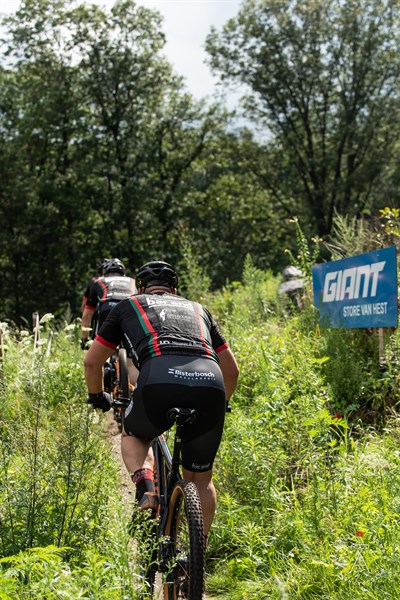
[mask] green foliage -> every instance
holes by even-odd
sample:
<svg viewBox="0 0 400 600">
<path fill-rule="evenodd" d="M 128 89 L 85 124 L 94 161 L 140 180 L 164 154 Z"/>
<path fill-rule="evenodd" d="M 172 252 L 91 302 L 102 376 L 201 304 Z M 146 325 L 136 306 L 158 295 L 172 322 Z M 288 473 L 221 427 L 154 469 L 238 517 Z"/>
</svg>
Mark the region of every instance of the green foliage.
<svg viewBox="0 0 400 600">
<path fill-rule="evenodd" d="M 191 232 L 191 243 L 197 256 L 201 257 L 201 264 L 211 279 L 213 288 L 223 286 L 240 278 L 246 254 L 251 254 L 258 268 L 279 270 L 283 264 L 282 247 L 286 245 L 292 247 L 292 229 L 288 221 L 288 213 L 283 210 L 276 201 L 272 193 L 265 189 L 260 173 L 259 162 L 260 146 L 248 131 L 230 133 L 222 132 L 216 137 L 210 136 L 201 157 L 193 165 L 191 177 L 185 181 L 185 197 L 173 207 L 178 225 L 176 233 L 180 234 L 181 225 Z"/>
<path fill-rule="evenodd" d="M 219 105 L 193 101 L 162 54 L 165 40 L 159 15 L 130 1 L 117 3 L 110 10 L 63 1 L 22 2 L 16 14 L 3 20 L 4 50 L 0 57 L 0 83 L 1 125 L 0 264 L 3 275 L 1 318 L 21 324 L 35 311 L 78 314 L 83 286 L 101 255 L 119 256 L 133 273 L 140 264 L 157 255 L 179 265 L 187 263 L 187 252 L 178 242 L 182 227 L 191 234 L 191 253 L 201 257 L 202 287 L 220 288 L 239 279 L 246 253 L 251 255 L 257 268 L 278 272 L 285 264 L 282 247 L 294 251 L 296 243 L 291 221 L 296 215 L 305 231 L 330 232 L 335 212 L 341 215 L 370 215 L 383 205 L 378 180 L 396 192 L 396 165 L 387 164 L 397 152 L 396 105 L 398 60 L 393 48 L 397 37 L 398 6 L 393 0 L 370 0 L 367 10 L 359 10 L 359 2 L 277 2 L 245 2 L 237 18 L 228 23 L 220 37 L 213 34 L 208 44 L 213 65 L 227 79 L 244 80 L 254 92 L 247 98 L 255 125 L 269 132 L 262 143 L 250 130 L 231 131 L 228 113 Z"/>
<path fill-rule="evenodd" d="M 381 178 L 388 172 L 388 156 L 395 157 L 398 134 L 396 127 L 396 105 L 399 93 L 399 60 L 395 49 L 398 44 L 400 12 L 397 0 L 347 0 L 339 3 L 335 0 L 297 0 L 292 2 L 249 0 L 243 3 L 237 17 L 229 20 L 220 33 L 214 29 L 207 39 L 210 64 L 225 84 L 239 84 L 249 91 L 244 100 L 246 108 L 257 124 L 266 127 L 270 133 L 268 141 L 259 153 L 264 187 L 273 193 L 277 205 L 282 207 L 292 216 L 306 213 L 306 220 L 321 237 L 330 233 L 335 209 L 342 214 L 359 215 L 382 205 Z"/>
<path fill-rule="evenodd" d="M 0 59 L 0 266 L 3 273 L 0 318 L 19 324 L 29 322 L 34 311 L 79 315 L 82 290 L 101 256 L 119 256 L 133 274 L 141 264 L 157 256 L 178 265 L 201 265 L 201 273 L 191 266 L 192 280 L 185 282 L 189 295 L 229 286 L 239 279 L 247 253 L 260 270 L 278 272 L 286 265 L 282 249 L 287 247 L 293 256 L 300 249 L 299 260 L 306 269 L 313 257 L 293 234 L 292 220 L 296 217 L 309 238 L 313 230 L 326 239 L 336 221 L 334 236 L 344 234 L 338 219 L 367 218 L 373 223 L 374 244 L 397 243 L 396 209 L 385 209 L 386 226 L 375 227 L 376 210 L 398 204 L 397 126 L 399 6 L 395 0 L 344 1 L 246 2 L 218 36 L 214 31 L 207 42 L 211 63 L 224 79 L 247 84 L 252 93 L 247 96 L 247 118 L 253 119 L 254 129 L 232 130 L 229 114 L 222 106 L 192 99 L 162 54 L 165 42 L 160 15 L 131 1 L 119 2 L 109 9 L 62 0 L 25 0 L 15 14 L 3 19 L 4 44 Z M 182 231 L 190 232 L 190 249 L 180 242 Z M 347 248 L 360 246 L 355 239 L 346 239 Z"/>
<path fill-rule="evenodd" d="M 51 315 L 45 315 L 33 336 L 26 331 L 13 332 L 2 323 L 3 350 L 0 393 L 1 402 L 0 423 L 0 543 L 2 559 L 0 563 L 0 587 L 3 598 L 48 598 L 88 598 L 131 599 L 136 598 L 139 580 L 135 581 L 131 568 L 134 552 L 127 533 L 129 510 L 119 493 L 119 470 L 107 441 L 105 423 L 85 402 L 86 390 L 83 377 L 82 354 L 78 342 L 79 325 L 50 326 Z"/>
<path fill-rule="evenodd" d="M 280 280 L 269 271 L 263 271 L 255 266 L 250 255 L 246 255 L 244 262 L 242 278 L 243 282 L 235 281 L 218 291 L 205 296 L 204 301 L 220 323 L 230 340 L 230 344 L 234 347 L 246 328 L 253 328 L 255 320 L 266 320 L 273 315 L 279 303 L 277 293 Z"/>
<path fill-rule="evenodd" d="M 183 261 L 180 270 L 181 274 L 179 277 L 179 293 L 195 301 L 201 302 L 205 294 L 209 291 L 210 285 L 210 279 L 199 265 L 199 257 L 195 255 L 195 250 L 187 232 L 183 227 L 180 230 L 180 236 L 179 240 L 182 250 L 182 257 Z"/>
<path fill-rule="evenodd" d="M 117 256 L 126 262 L 129 271 L 135 272 L 139 265 L 156 255 L 176 263 L 180 257 L 176 239 L 175 226 L 182 202 L 195 183 L 194 165 L 201 160 L 212 138 L 220 139 L 228 118 L 219 107 L 196 102 L 187 94 L 162 53 L 165 42 L 159 14 L 130 2 L 118 2 L 108 12 L 96 6 L 71 6 L 70 1 L 46 2 L 22 2 L 17 13 L 4 20 L 5 45 L 0 58 L 0 100 L 1 108 L 0 158 L 2 165 L 0 205 L 0 226 L 4 234 L 0 242 L 0 263 L 3 275 L 1 318 L 21 323 L 22 317 L 29 320 L 34 311 L 62 314 L 69 306 L 74 316 L 78 314 L 84 283 L 101 256 Z M 34 246 L 38 257 L 29 251 Z"/>
<path fill-rule="evenodd" d="M 382 225 L 383 231 L 381 236 L 382 238 L 383 245 L 396 245 L 398 248 L 400 241 L 400 209 L 386 207 L 380 211 L 380 220 Z"/>
<path fill-rule="evenodd" d="M 397 515 L 399 486 L 397 441 L 400 429 L 396 411 L 400 374 L 397 332 L 388 332 L 385 341 L 386 369 L 379 368 L 377 336 L 359 331 L 320 330 L 307 313 L 284 318 L 272 304 L 268 314 L 258 308 L 257 289 L 265 293 L 267 277 L 247 261 L 245 283 L 224 290 L 224 304 L 218 293 L 215 306 L 228 327 L 241 371 L 239 388 L 232 399 L 233 412 L 227 415 L 225 431 L 215 470 L 215 479 L 218 491 L 218 509 L 210 540 L 210 574 L 207 581 L 209 592 L 229 600 L 268 598 L 347 598 L 349 593 L 356 598 L 392 598 L 398 583 L 396 562 L 398 558 L 396 538 L 399 534 Z M 227 312 L 225 307 L 237 305 L 241 310 Z M 253 318 L 245 318 L 248 305 Z"/>
<path fill-rule="evenodd" d="M 376 249 L 380 246 L 377 233 L 374 229 L 373 224 L 368 222 L 364 219 L 336 213 L 334 218 L 330 242 L 325 244 L 330 252 L 331 261 L 371 251 Z"/>
<path fill-rule="evenodd" d="M 227 414 L 225 431 L 214 469 L 219 503 L 208 546 L 207 595 L 228 600 L 283 598 L 371 598 L 395 598 L 399 587 L 398 559 L 400 472 L 399 455 L 400 423 L 397 413 L 400 384 L 400 337 L 397 331 L 385 332 L 385 367 L 379 366 L 376 335 L 360 331 L 320 330 L 309 311 L 287 316 L 278 299 L 278 278 L 256 267 L 250 255 L 246 257 L 242 279 L 217 292 L 206 292 L 204 300 L 222 326 L 241 368 L 240 382 L 231 402 L 234 412 Z M 33 335 L 25 331 L 13 332 L 3 324 L 3 358 L 1 376 L 0 540 L 3 559 L 0 563 L 0 588 L 4 598 L 86 598 L 136 599 L 142 581 L 136 574 L 137 556 L 125 532 L 129 511 L 120 495 L 118 475 L 104 432 L 103 422 L 83 406 L 84 389 L 78 324 L 60 325 L 45 314 Z"/>
<path fill-rule="evenodd" d="M 286 250 L 291 258 L 292 264 L 300 269 L 306 278 L 311 279 L 311 266 L 316 263 L 320 252 L 320 246 L 321 240 L 312 237 L 311 244 L 307 239 L 301 227 L 297 218 L 295 218 L 291 221 L 295 224 L 296 238 L 296 245 L 297 253 L 295 257 L 290 250 Z"/>
</svg>

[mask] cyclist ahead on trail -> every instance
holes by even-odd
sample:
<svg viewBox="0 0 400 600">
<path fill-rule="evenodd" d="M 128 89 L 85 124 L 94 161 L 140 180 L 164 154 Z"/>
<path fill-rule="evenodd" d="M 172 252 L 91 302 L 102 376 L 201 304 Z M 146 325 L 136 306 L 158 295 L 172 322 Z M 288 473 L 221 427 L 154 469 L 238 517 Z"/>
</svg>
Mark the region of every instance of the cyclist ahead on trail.
<svg viewBox="0 0 400 600">
<path fill-rule="evenodd" d="M 96 267 L 96 274 L 91 277 L 88 281 L 85 290 L 83 294 L 81 305 L 81 311 L 83 315 L 83 313 L 92 287 L 98 278 L 102 276 L 103 272 L 103 268 L 107 261 L 111 260 L 107 258 L 102 258 L 98 263 Z"/>
<path fill-rule="evenodd" d="M 176 295 L 177 277 L 173 268 L 165 262 L 153 261 L 143 266 L 135 276 L 139 294 L 120 302 L 105 321 L 85 359 L 85 373 L 89 394 L 88 400 L 95 407 L 108 410 L 109 397 L 102 390 L 101 366 L 121 341 L 140 372 L 132 401 L 126 410 L 122 440 L 122 457 L 136 487 L 136 496 L 141 508 L 154 508 L 153 458 L 150 444 L 152 439 L 172 427 L 166 415 L 168 409 L 177 406 L 197 409 L 200 417 L 184 431 L 182 449 L 183 478 L 194 481 L 198 489 L 203 511 L 205 535 L 209 531 L 215 511 L 216 503 L 215 489 L 212 480 L 212 467 L 221 440 L 224 423 L 226 404 L 237 385 L 238 369 L 236 361 L 211 314 L 204 306 Z"/>
<path fill-rule="evenodd" d="M 82 317 L 92 288 L 98 278 L 102 276 L 104 264 L 111 259 L 106 258 L 102 258 L 99 262 L 96 269 L 96 274 L 91 277 L 87 283 L 85 290 L 83 294 L 81 305 L 81 309 Z M 91 338 L 94 339 L 95 335 L 95 331 L 97 331 L 97 310 L 94 310 L 91 315 L 89 327 L 91 328 Z M 87 349 L 88 345 L 87 343 L 88 339 L 88 332 L 82 332 L 81 342 L 81 346 L 82 350 Z"/>
<path fill-rule="evenodd" d="M 111 310 L 122 300 L 137 292 L 134 279 L 125 275 L 126 270 L 124 264 L 116 257 L 111 259 L 104 259 L 102 270 L 102 276 L 95 279 L 88 289 L 88 295 L 82 316 L 82 345 L 86 343 L 88 338 L 87 329 L 90 328 L 94 312 L 96 311 L 97 315 L 97 330 L 99 329 Z"/>
</svg>

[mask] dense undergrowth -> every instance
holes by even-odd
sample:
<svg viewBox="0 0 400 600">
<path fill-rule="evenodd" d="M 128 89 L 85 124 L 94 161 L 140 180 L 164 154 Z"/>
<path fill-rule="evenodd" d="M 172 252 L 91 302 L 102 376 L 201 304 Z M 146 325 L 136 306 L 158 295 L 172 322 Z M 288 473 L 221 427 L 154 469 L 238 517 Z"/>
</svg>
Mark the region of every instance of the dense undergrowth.
<svg viewBox="0 0 400 600">
<path fill-rule="evenodd" d="M 400 421 L 396 411 L 400 396 L 400 339 L 397 331 L 385 332 L 385 365 L 379 364 L 377 331 L 345 330 L 320 330 L 311 303 L 305 299 L 303 313 L 294 313 L 276 300 L 276 283 L 273 278 L 248 266 L 245 278 L 249 285 L 230 292 L 226 291 L 209 300 L 228 332 L 241 369 L 240 386 L 232 401 L 233 411 L 227 418 L 227 424 L 216 470 L 216 481 L 219 493 L 219 509 L 213 528 L 210 551 L 212 568 L 208 581 L 209 589 L 227 600 L 277 598 L 327 599 L 354 598 L 396 598 L 399 590 L 400 526 L 399 522 L 400 500 Z"/>
<path fill-rule="evenodd" d="M 56 329 L 49 328 L 46 315 L 42 320 L 40 336 L 23 331 L 18 333 L 8 331 L 3 325 L 0 400 L 0 530 L 0 600 L 69 598 L 118 599 L 135 597 L 135 583 L 132 579 L 130 566 L 134 550 L 126 532 L 126 509 L 123 505 L 119 487 L 119 471 L 108 442 L 104 420 L 84 403 L 86 395 L 82 367 L 82 354 L 78 341 L 79 332 L 74 324 Z"/>
<path fill-rule="evenodd" d="M 203 299 L 217 317 L 235 353 L 241 369 L 240 384 L 232 400 L 232 413 L 227 415 L 226 428 L 215 471 L 215 480 L 218 490 L 218 509 L 209 544 L 207 587 L 209 596 L 229 600 L 256 600 L 272 598 L 333 599 L 395 598 L 399 587 L 400 533 L 400 421 L 396 412 L 400 391 L 400 339 L 396 330 L 385 333 L 385 366 L 379 366 L 377 331 L 320 330 L 310 302 L 305 298 L 301 314 L 278 298 L 278 279 L 257 270 L 247 261 L 243 281 Z M 135 599 L 137 588 L 130 566 L 136 557 L 125 530 L 130 507 L 124 507 L 118 484 L 118 469 L 104 433 L 104 420 L 86 408 L 81 355 L 75 324 L 54 328 L 42 323 L 41 344 L 35 351 L 33 334 L 6 332 L 1 378 L 0 537 L 1 558 L 0 599 L 54 598 Z"/>
</svg>

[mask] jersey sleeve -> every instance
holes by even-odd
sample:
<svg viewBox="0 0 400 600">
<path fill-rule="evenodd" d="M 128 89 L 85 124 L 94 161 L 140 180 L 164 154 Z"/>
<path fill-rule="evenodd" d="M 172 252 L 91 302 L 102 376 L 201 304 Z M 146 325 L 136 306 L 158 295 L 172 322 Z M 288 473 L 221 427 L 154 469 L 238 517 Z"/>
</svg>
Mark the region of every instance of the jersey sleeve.
<svg viewBox="0 0 400 600">
<path fill-rule="evenodd" d="M 99 280 L 95 280 L 92 284 L 89 290 L 88 296 L 86 301 L 85 308 L 95 311 L 97 307 L 100 298 L 104 293 L 104 284 Z"/>
<path fill-rule="evenodd" d="M 111 310 L 95 338 L 95 340 L 104 345 L 114 349 L 120 344 L 123 338 L 123 332 L 121 328 L 120 308 L 122 303 L 120 303 Z"/>
<path fill-rule="evenodd" d="M 86 306 L 87 300 L 89 296 L 91 288 L 96 280 L 96 277 L 92 277 L 88 282 L 86 286 L 85 290 L 82 297 L 83 305 Z"/>
<path fill-rule="evenodd" d="M 221 333 L 219 328 L 216 322 L 209 311 L 203 307 L 204 311 L 208 318 L 210 322 L 210 332 L 212 345 L 214 350 L 217 354 L 222 351 L 228 348 L 229 346 L 225 339 Z"/>
</svg>

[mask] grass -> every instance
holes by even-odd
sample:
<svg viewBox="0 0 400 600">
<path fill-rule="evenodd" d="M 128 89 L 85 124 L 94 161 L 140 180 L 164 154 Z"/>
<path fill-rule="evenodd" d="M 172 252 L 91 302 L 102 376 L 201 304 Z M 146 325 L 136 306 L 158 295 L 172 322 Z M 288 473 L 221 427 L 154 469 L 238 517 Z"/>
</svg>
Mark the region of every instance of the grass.
<svg viewBox="0 0 400 600">
<path fill-rule="evenodd" d="M 5 332 L 5 351 L 1 374 L 0 453 L 0 543 L 1 552 L 0 599 L 36 598 L 128 598 L 137 598 L 137 582 L 133 581 L 131 565 L 134 560 L 134 550 L 126 529 L 129 507 L 124 506 L 119 491 L 119 469 L 111 453 L 101 418 L 83 402 L 86 395 L 82 366 L 82 354 L 79 348 L 76 324 L 51 332 L 43 323 L 40 343 L 35 345 L 34 336 L 24 332 Z M 48 352 L 50 336 L 53 348 Z"/>
<path fill-rule="evenodd" d="M 208 598 L 228 600 L 294 599 L 396 598 L 399 585 L 400 519 L 400 422 L 397 412 L 400 372 L 398 331 L 386 332 L 386 369 L 379 368 L 374 334 L 320 330 L 310 305 L 301 315 L 293 313 L 277 296 L 278 283 L 270 274 L 260 272 L 247 262 L 246 286 L 238 283 L 205 298 L 205 303 L 218 318 L 241 367 L 240 385 L 232 400 L 233 412 L 227 415 L 225 432 L 214 471 L 218 494 L 218 508 L 209 543 L 207 588 Z M 85 404 L 82 357 L 77 338 L 77 324 L 56 327 L 45 321 L 36 350 L 33 333 L 9 331 L 4 337 L 5 351 L 0 382 L 1 417 L 0 468 L 0 541 L 1 553 L 0 598 L 65 598 L 136 599 L 139 581 L 132 577 L 136 556 L 125 530 L 130 507 L 124 506 L 119 489 L 119 472 L 99 418 Z"/>
<path fill-rule="evenodd" d="M 216 469 L 219 506 L 210 541 L 213 568 L 208 580 L 209 591 L 227 600 L 270 598 L 379 598 L 397 598 L 398 581 L 397 566 L 399 555 L 399 489 L 400 483 L 398 442 L 400 423 L 397 413 L 399 375 L 397 331 L 386 339 L 387 368 L 380 371 L 373 336 L 355 332 L 320 331 L 310 308 L 301 315 L 286 317 L 284 307 L 275 306 L 268 314 L 264 307 L 257 312 L 250 300 L 240 304 L 244 322 L 252 315 L 253 323 L 234 338 L 241 369 L 241 385 L 232 402 L 233 412 L 229 415 Z M 221 313 L 220 317 L 228 319 L 233 316 Z"/>
</svg>

